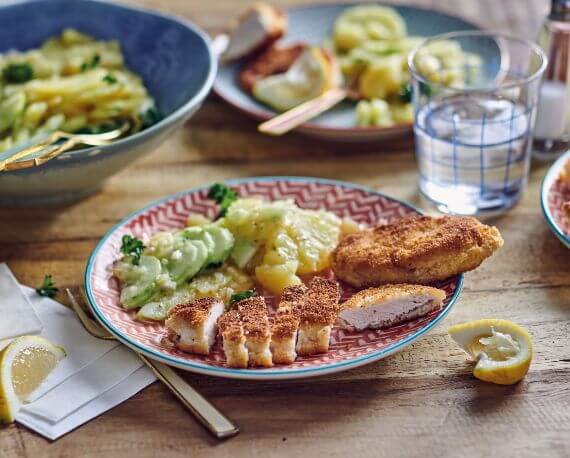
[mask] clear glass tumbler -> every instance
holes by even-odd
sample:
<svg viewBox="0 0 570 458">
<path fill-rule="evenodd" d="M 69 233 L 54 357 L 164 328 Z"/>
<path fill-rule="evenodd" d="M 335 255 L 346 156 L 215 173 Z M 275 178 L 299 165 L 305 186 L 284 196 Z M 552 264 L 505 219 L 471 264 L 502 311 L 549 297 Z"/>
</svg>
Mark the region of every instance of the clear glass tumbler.
<svg viewBox="0 0 570 458">
<path fill-rule="evenodd" d="M 442 212 L 467 215 L 501 213 L 515 205 L 521 196 L 528 180 L 532 138 L 541 79 L 548 60 L 540 47 L 528 41 L 493 33 L 468 31 L 448 33 L 424 40 L 409 56 L 409 65 L 415 116 L 414 129 L 421 193 Z"/>
</svg>

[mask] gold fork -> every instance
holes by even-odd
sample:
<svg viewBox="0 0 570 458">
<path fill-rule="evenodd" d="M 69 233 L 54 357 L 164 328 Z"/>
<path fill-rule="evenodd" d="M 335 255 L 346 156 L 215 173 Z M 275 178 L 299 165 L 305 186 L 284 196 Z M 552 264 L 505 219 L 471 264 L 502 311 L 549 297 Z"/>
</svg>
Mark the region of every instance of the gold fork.
<svg viewBox="0 0 570 458">
<path fill-rule="evenodd" d="M 10 171 L 23 169 L 41 165 L 69 150 L 79 145 L 83 144 L 91 146 L 104 146 L 119 138 L 128 132 L 131 126 L 129 122 L 125 122 L 119 128 L 99 134 L 73 134 L 62 131 L 56 131 L 52 133 L 44 139 L 33 145 L 16 152 L 7 158 L 0 161 L 0 171 Z M 66 140 L 62 143 L 59 143 L 61 140 Z"/>
<path fill-rule="evenodd" d="M 135 352 L 141 359 L 165 385 L 200 422 L 209 432 L 219 439 L 231 437 L 239 433 L 239 428 L 228 419 L 193 388 L 169 366 L 150 359 L 140 353 Z M 85 330 L 95 337 L 108 340 L 117 340 L 111 334 L 98 323 L 89 317 L 70 290 L 65 289 L 72 306 Z M 81 290 L 83 302 L 86 303 L 85 292 Z"/>
</svg>

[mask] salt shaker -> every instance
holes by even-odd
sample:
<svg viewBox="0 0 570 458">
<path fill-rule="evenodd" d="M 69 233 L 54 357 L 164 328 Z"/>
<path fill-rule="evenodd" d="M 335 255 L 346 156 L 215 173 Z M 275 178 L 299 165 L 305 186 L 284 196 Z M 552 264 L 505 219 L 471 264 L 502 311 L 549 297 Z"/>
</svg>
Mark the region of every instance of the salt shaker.
<svg viewBox="0 0 570 458">
<path fill-rule="evenodd" d="M 570 0 L 552 0 L 550 14 L 545 20 L 539 33 L 537 41 L 547 54 L 549 63 L 545 73 L 538 106 L 533 145 L 533 155 L 540 159 L 553 159 L 569 149 L 570 145 L 570 7 Z"/>
</svg>

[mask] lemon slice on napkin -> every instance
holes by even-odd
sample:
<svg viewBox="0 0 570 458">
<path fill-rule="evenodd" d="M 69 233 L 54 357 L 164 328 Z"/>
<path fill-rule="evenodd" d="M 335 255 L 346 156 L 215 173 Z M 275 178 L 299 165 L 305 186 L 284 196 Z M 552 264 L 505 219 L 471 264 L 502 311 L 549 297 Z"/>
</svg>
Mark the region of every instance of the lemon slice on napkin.
<svg viewBox="0 0 570 458">
<path fill-rule="evenodd" d="M 6 423 L 10 423 L 14 421 L 15 416 L 21 405 L 66 355 L 64 349 L 53 344 L 41 336 L 23 336 L 14 340 L 0 352 L 0 420 Z"/>
<path fill-rule="evenodd" d="M 279 111 L 286 111 L 320 95 L 334 85 L 336 73 L 334 64 L 321 48 L 313 47 L 303 52 L 286 73 L 266 77 L 256 82 L 252 91 L 255 98 Z"/>
<path fill-rule="evenodd" d="M 531 337 L 527 331 L 511 321 L 499 319 L 482 319 L 453 326 L 447 331 L 454 341 L 477 362 L 473 371 L 474 376 L 481 380 L 498 384 L 509 385 L 519 382 L 528 372 L 533 355 L 533 347 Z"/>
</svg>

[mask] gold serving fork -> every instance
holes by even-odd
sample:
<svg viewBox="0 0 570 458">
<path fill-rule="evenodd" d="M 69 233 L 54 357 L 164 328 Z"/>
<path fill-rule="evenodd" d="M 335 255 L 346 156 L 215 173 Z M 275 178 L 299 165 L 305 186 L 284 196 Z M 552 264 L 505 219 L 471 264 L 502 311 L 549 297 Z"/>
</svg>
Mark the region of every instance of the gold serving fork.
<svg viewBox="0 0 570 458">
<path fill-rule="evenodd" d="M 38 166 L 43 164 L 65 152 L 77 146 L 82 144 L 90 146 L 104 146 L 121 137 L 127 133 L 131 126 L 129 122 L 126 122 L 116 129 L 98 134 L 73 134 L 62 131 L 55 131 L 43 140 L 33 145 L 18 151 L 10 157 L 0 161 L 0 171 L 4 171 L 18 170 Z M 34 156 L 28 159 L 24 159 L 29 156 Z M 58 143 L 62 140 L 66 140 L 62 143 Z"/>
<path fill-rule="evenodd" d="M 135 352 L 140 358 L 166 386 L 198 420 L 209 432 L 219 439 L 231 437 L 239 433 L 239 428 L 228 419 L 193 388 L 169 366 L 150 359 L 140 353 Z M 117 340 L 111 334 L 98 323 L 89 317 L 70 290 L 66 289 L 72 307 L 86 331 L 97 338 L 108 340 Z M 85 293 L 81 288 L 83 303 L 86 303 Z"/>
</svg>

